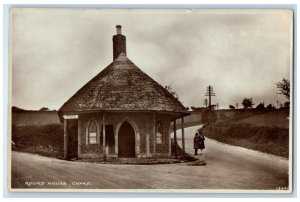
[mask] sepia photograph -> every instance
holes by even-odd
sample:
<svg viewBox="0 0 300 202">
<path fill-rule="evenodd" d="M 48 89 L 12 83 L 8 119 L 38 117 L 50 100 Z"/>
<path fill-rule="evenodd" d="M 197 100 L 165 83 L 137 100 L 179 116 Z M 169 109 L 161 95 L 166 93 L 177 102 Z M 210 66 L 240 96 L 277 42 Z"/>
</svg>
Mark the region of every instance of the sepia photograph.
<svg viewBox="0 0 300 202">
<path fill-rule="evenodd" d="M 142 192 L 221 193 L 291 193 L 293 189 L 293 43 L 293 10 L 285 9 L 110 9 L 88 8 L 9 8 L 9 95 L 8 152 L 8 189 L 12 192 Z"/>
</svg>

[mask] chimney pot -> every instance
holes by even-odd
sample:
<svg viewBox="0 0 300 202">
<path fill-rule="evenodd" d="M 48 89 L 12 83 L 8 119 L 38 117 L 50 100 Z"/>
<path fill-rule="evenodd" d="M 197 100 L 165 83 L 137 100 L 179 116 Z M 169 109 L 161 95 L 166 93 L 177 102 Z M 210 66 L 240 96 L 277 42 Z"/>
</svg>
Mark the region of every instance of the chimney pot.
<svg viewBox="0 0 300 202">
<path fill-rule="evenodd" d="M 121 27 L 122 29 L 121 25 L 117 25 L 116 27 L 116 31 L 118 35 L 121 34 L 119 35 L 123 34 L 121 32 Z"/>
</svg>

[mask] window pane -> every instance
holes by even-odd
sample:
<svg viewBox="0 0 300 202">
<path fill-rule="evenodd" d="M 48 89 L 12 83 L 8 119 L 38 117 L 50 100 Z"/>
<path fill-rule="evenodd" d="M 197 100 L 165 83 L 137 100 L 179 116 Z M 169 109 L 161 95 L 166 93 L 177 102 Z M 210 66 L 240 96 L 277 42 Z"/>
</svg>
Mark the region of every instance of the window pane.
<svg viewBox="0 0 300 202">
<path fill-rule="evenodd" d="M 162 137 L 161 133 L 157 133 L 156 136 L 156 143 L 158 144 L 162 144 Z"/>
<path fill-rule="evenodd" d="M 156 142 L 158 144 L 162 144 L 162 126 L 160 122 L 157 124 Z"/>
<path fill-rule="evenodd" d="M 90 144 L 96 144 L 96 138 L 90 138 Z"/>
<path fill-rule="evenodd" d="M 90 132 L 89 135 L 90 133 L 90 137 L 96 137 L 96 132 Z"/>
<path fill-rule="evenodd" d="M 96 140 L 96 132 L 90 132 L 89 135 L 89 143 L 92 144 L 96 144 L 97 143 Z"/>
</svg>

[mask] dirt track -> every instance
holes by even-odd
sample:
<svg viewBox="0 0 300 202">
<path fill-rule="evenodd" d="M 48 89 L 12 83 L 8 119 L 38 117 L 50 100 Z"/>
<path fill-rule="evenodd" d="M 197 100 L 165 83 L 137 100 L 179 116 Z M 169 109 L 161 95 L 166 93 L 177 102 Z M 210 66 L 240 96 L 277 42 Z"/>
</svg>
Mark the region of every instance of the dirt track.
<svg viewBox="0 0 300 202">
<path fill-rule="evenodd" d="M 173 164 L 147 165 L 128 165 L 102 164 L 65 161 L 32 154 L 16 152 L 12 152 L 12 188 L 49 188 L 60 189 L 64 188 L 113 189 L 200 189 L 273 189 L 288 186 L 288 160 L 278 157 L 268 155 L 258 152 L 222 144 L 212 140 L 206 139 L 206 149 L 203 155 L 197 156 L 206 160 L 207 166 L 189 166 L 185 163 Z M 194 132 L 197 127 L 185 128 L 186 140 L 186 150 L 193 154 L 192 141 Z M 40 184 L 32 185 L 31 182 L 40 182 Z M 87 184 L 79 184 L 79 182 L 84 182 Z"/>
</svg>

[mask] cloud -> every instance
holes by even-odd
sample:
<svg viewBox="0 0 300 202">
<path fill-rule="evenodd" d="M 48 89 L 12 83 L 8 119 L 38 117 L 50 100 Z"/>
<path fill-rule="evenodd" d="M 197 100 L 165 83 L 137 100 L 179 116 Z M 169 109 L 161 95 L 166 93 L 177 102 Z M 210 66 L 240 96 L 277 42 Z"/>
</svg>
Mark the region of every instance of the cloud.
<svg viewBox="0 0 300 202">
<path fill-rule="evenodd" d="M 254 101 L 275 104 L 277 99 L 284 103 L 284 97 L 278 97 L 275 83 L 282 79 L 290 77 L 291 55 L 291 43 L 292 17 L 290 12 L 286 10 L 181 10 L 114 10 L 92 9 L 13 9 L 11 35 L 12 39 L 13 105 L 29 109 L 39 109 L 42 105 L 56 110 L 81 87 L 103 69 L 112 62 L 112 37 L 115 33 L 115 25 L 119 24 L 123 26 L 123 33 L 127 38 L 127 55 L 132 61 L 151 77 L 163 85 L 171 85 L 186 106 L 201 106 L 205 98 L 204 94 L 208 85 L 213 85 L 217 96 L 213 98 L 213 102 L 223 107 L 240 102 L 246 97 L 252 97 Z"/>
</svg>

